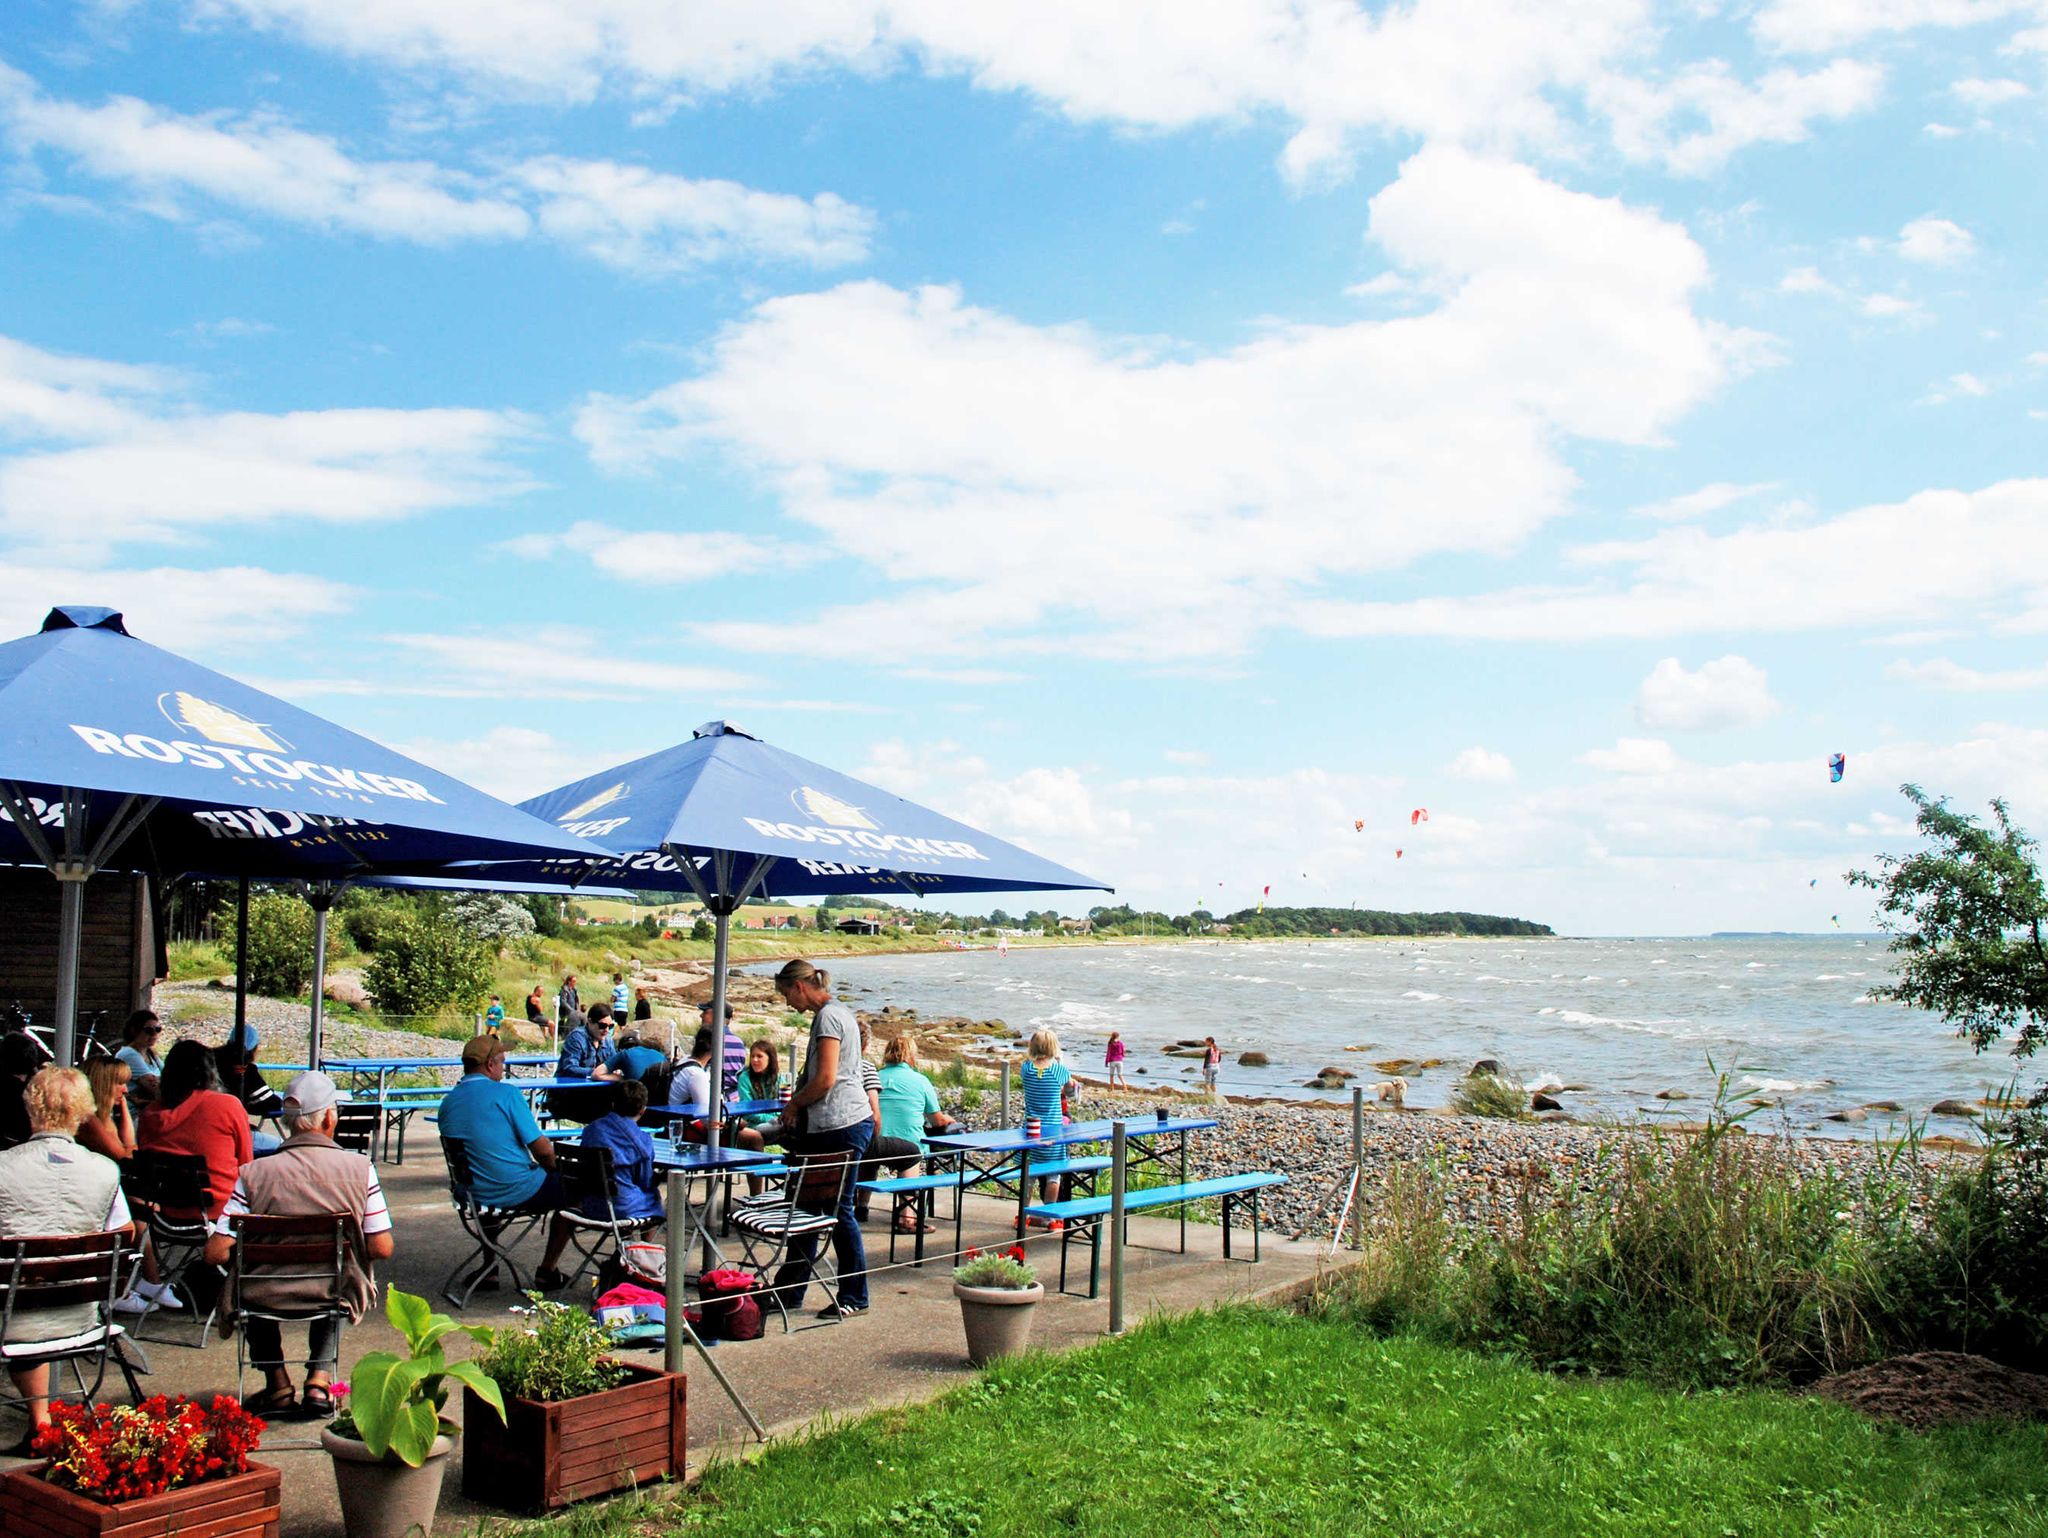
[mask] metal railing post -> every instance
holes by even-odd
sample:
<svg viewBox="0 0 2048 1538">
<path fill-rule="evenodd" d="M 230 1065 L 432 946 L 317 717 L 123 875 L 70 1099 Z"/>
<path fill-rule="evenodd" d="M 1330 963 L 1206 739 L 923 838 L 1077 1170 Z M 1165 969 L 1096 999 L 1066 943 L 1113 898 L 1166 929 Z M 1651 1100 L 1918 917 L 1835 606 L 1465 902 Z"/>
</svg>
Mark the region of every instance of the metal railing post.
<svg viewBox="0 0 2048 1538">
<path fill-rule="evenodd" d="M 1352 1091 L 1352 1138 L 1353 1186 L 1351 1212 L 1352 1248 L 1363 1251 L 1364 1246 L 1364 1131 L 1363 1087 L 1354 1087 Z"/>
<path fill-rule="evenodd" d="M 1010 1073 L 1011 1058 L 1009 1052 L 1001 1052 L 999 1056 L 1000 1100 L 1000 1118 L 1002 1126 L 1009 1127 L 1011 1120 Z"/>
<path fill-rule="evenodd" d="M 665 1177 L 665 1210 L 671 1216 L 665 1227 L 665 1272 L 664 1291 L 674 1304 L 665 1311 L 665 1367 L 670 1372 L 682 1372 L 687 1341 L 683 1306 L 688 1259 L 686 1238 L 688 1205 L 688 1178 L 683 1172 L 672 1170 Z"/>
<path fill-rule="evenodd" d="M 1110 1226 L 1110 1308 L 1109 1333 L 1114 1336 L 1124 1333 L 1125 1295 L 1125 1260 L 1124 1221 L 1127 1174 L 1127 1129 L 1125 1120 L 1119 1118 L 1113 1122 L 1112 1136 L 1111 1203 L 1108 1218 Z"/>
</svg>

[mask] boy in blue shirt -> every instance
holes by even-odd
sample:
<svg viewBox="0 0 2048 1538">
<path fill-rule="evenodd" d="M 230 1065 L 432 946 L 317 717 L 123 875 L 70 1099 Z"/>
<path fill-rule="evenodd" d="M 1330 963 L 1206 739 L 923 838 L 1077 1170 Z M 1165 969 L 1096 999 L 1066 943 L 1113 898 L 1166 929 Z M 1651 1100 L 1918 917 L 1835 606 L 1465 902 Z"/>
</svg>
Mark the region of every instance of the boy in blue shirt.
<svg viewBox="0 0 2048 1538">
<path fill-rule="evenodd" d="M 638 1080 L 629 1078 L 618 1084 L 612 1110 L 587 1125 L 581 1141 L 584 1148 L 602 1148 L 611 1155 L 613 1175 L 612 1210 L 619 1219 L 628 1220 L 661 1216 L 663 1209 L 654 1163 L 655 1151 L 651 1136 L 638 1122 L 648 1103 L 647 1087 Z M 598 1198 L 592 1195 L 583 1198 L 584 1215 L 602 1220 L 606 1215 Z"/>
</svg>

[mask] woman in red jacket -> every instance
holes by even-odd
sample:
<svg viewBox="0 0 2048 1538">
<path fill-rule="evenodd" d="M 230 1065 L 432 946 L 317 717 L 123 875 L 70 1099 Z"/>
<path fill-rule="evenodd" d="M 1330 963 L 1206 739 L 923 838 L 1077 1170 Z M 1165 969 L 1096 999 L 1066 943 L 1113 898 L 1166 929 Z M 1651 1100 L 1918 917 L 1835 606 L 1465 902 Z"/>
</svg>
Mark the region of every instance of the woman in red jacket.
<svg viewBox="0 0 2048 1538">
<path fill-rule="evenodd" d="M 248 1111 L 235 1096 L 222 1092 L 213 1051 L 199 1041 L 183 1040 L 173 1046 L 164 1061 L 158 1102 L 143 1113 L 137 1135 L 140 1149 L 199 1156 L 207 1162 L 209 1195 L 207 1219 L 218 1220 L 232 1193 L 241 1166 L 254 1158 Z"/>
</svg>

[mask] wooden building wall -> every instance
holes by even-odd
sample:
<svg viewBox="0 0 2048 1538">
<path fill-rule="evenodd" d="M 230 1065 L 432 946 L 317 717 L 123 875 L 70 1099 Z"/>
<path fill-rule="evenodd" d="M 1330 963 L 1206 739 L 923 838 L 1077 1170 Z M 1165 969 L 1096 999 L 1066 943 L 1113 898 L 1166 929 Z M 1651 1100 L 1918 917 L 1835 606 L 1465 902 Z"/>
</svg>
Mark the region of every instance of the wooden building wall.
<svg viewBox="0 0 2048 1538">
<path fill-rule="evenodd" d="M 147 881 L 142 876 L 105 873 L 86 882 L 78 1005 L 81 1016 L 95 1009 L 106 1010 L 116 1026 L 131 1010 L 148 1005 L 158 975 L 156 938 Z M 59 919 L 58 883 L 46 871 L 36 868 L 0 870 L 0 1007 L 17 1002 L 39 1023 L 50 1021 L 54 1011 Z"/>
</svg>

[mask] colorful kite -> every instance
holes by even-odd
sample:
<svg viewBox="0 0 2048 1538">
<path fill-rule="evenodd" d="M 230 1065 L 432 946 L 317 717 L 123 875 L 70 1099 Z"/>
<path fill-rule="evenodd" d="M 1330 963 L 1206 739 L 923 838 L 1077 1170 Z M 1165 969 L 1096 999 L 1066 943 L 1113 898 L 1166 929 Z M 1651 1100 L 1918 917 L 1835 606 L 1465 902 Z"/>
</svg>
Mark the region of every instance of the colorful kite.
<svg viewBox="0 0 2048 1538">
<path fill-rule="evenodd" d="M 1395 855 L 1397 859 L 1403 858 L 1404 850 L 1400 848 L 1396 848 Z"/>
<path fill-rule="evenodd" d="M 1417 808 L 1411 812 L 1411 826 L 1430 820 L 1427 808 Z"/>
<path fill-rule="evenodd" d="M 1840 752 L 1836 752 L 1830 757 L 1828 765 L 1831 783 L 1838 783 L 1842 781 L 1846 768 L 1846 755 Z"/>
<path fill-rule="evenodd" d="M 1363 819 L 1358 819 L 1354 821 L 1354 831 L 1362 833 L 1364 825 Z"/>
</svg>

